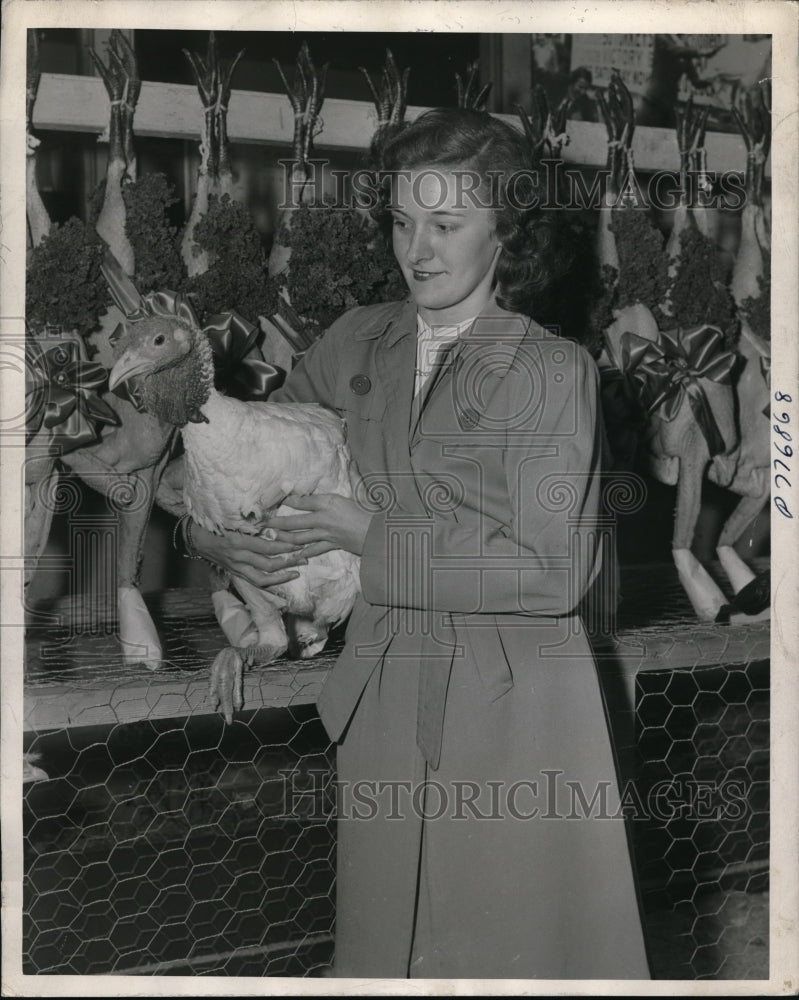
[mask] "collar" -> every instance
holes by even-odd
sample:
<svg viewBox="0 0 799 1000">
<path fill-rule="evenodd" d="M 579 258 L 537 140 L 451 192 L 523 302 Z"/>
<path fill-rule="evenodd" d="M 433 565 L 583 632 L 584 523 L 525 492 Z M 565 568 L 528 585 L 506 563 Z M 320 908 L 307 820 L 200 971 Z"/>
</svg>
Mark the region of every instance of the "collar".
<svg viewBox="0 0 799 1000">
<path fill-rule="evenodd" d="M 463 336 L 475 321 L 476 317 L 471 317 L 458 323 L 432 325 L 423 318 L 420 312 L 417 312 L 417 331 L 420 341 L 424 339 L 430 341 L 446 340 Z"/>
<path fill-rule="evenodd" d="M 529 331 L 541 335 L 542 331 L 534 321 L 524 315 L 508 311 L 500 307 L 492 295 L 469 329 L 459 339 L 489 345 L 493 343 L 518 344 Z M 370 340 L 385 336 L 385 347 L 391 347 L 405 336 L 417 334 L 417 305 L 409 294 L 405 299 L 386 304 L 378 315 L 369 317 L 372 322 L 367 321 L 359 328 L 353 330 L 353 337 L 358 340 Z"/>
<path fill-rule="evenodd" d="M 409 295 L 406 299 L 384 304 L 376 316 L 372 313 L 362 326 L 353 330 L 353 337 L 357 340 L 369 340 L 378 338 L 391 331 L 391 344 L 404 334 L 416 332 L 416 304 Z"/>
</svg>

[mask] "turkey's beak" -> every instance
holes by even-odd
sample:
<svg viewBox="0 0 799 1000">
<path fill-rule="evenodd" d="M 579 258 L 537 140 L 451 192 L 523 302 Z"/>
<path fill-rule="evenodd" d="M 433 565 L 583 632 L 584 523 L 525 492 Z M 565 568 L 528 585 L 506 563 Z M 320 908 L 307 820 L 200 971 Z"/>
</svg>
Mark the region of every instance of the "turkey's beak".
<svg viewBox="0 0 799 1000">
<path fill-rule="evenodd" d="M 125 382 L 133 376 L 150 373 L 153 369 L 153 363 L 151 359 L 144 358 L 132 349 L 128 349 L 121 356 L 114 365 L 109 375 L 109 389 L 112 390 L 118 385 Z"/>
</svg>

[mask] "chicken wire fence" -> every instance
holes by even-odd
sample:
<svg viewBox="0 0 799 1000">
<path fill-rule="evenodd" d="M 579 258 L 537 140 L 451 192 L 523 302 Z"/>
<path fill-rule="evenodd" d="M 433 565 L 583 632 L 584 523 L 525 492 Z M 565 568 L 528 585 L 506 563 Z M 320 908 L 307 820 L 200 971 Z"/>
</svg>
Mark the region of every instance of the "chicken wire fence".
<svg viewBox="0 0 799 1000">
<path fill-rule="evenodd" d="M 42 774 L 24 785 L 23 969 L 28 974 L 93 974 L 318 975 L 333 961 L 335 832 L 333 801 L 335 755 L 312 705 L 342 639 L 336 635 L 328 655 L 309 664 L 283 663 L 248 675 L 244 710 L 229 728 L 204 704 L 208 662 L 223 643 L 206 593 L 182 590 L 148 598 L 165 645 L 166 669 L 144 677 L 120 664 L 113 629 L 75 630 L 80 608 L 74 603 L 60 625 L 40 624 L 27 630 L 25 759 Z M 768 626 L 699 626 L 688 614 L 670 567 L 649 568 L 623 576 L 626 616 L 611 649 L 597 649 L 618 745 L 628 811 L 654 975 L 659 978 L 766 978 L 768 973 L 768 807 L 769 689 Z"/>
<path fill-rule="evenodd" d="M 324 776 L 332 773 L 331 757 L 317 719 L 306 709 L 249 712 L 226 731 L 214 717 L 175 719 L 62 732 L 35 740 L 36 749 L 44 749 L 40 764 L 54 753 L 64 765 L 64 773 L 26 787 L 24 969 L 27 973 L 127 974 L 304 975 L 329 962 L 332 950 L 335 837 L 332 821 L 286 817 L 283 803 L 287 782 L 294 793 L 307 781 L 321 789 Z"/>
</svg>

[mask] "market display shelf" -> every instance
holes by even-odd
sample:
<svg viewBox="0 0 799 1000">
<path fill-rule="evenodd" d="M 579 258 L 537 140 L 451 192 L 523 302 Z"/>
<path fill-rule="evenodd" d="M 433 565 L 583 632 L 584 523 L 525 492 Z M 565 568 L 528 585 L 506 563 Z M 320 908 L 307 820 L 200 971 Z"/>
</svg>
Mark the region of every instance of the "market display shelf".
<svg viewBox="0 0 799 1000">
<path fill-rule="evenodd" d="M 164 644 L 164 666 L 156 672 L 123 663 L 113 617 L 101 618 L 85 597 L 70 597 L 36 608 L 25 641 L 24 728 L 27 732 L 211 713 L 215 711 L 207 697 L 209 664 L 227 643 L 216 622 L 207 590 L 174 588 L 145 596 Z M 721 664 L 743 664 L 769 659 L 769 622 L 727 626 L 696 622 L 672 566 L 625 567 L 621 580 L 621 601 L 615 634 L 596 639 L 595 650 L 612 706 L 619 713 L 635 711 L 635 678 L 641 671 L 686 669 Z M 313 703 L 343 644 L 343 630 L 334 632 L 324 654 L 306 662 L 283 657 L 268 667 L 253 669 L 245 673 L 244 696 L 246 709 L 285 707 Z"/>
</svg>

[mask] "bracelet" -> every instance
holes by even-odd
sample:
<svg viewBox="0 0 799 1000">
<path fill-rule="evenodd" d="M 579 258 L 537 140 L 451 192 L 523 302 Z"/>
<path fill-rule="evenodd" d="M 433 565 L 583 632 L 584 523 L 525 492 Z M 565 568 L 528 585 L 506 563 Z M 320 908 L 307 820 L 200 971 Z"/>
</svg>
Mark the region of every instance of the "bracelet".
<svg viewBox="0 0 799 1000">
<path fill-rule="evenodd" d="M 177 540 L 179 531 L 183 539 L 183 548 L 185 551 L 181 553 L 184 558 L 195 559 L 199 559 L 203 558 L 197 552 L 192 539 L 191 534 L 192 519 L 190 514 L 186 513 L 179 518 L 174 527 L 172 537 L 172 541 L 173 547 L 176 551 L 180 551 Z"/>
<path fill-rule="evenodd" d="M 178 534 L 181 529 L 183 521 L 191 516 L 187 513 L 178 518 L 174 526 L 172 534 L 172 546 L 175 551 L 179 551 L 178 540 Z"/>
<path fill-rule="evenodd" d="M 199 560 L 203 557 L 197 552 L 192 536 L 193 520 L 189 517 L 185 524 L 184 533 L 184 540 L 186 548 L 188 554 L 187 558 Z"/>
</svg>

